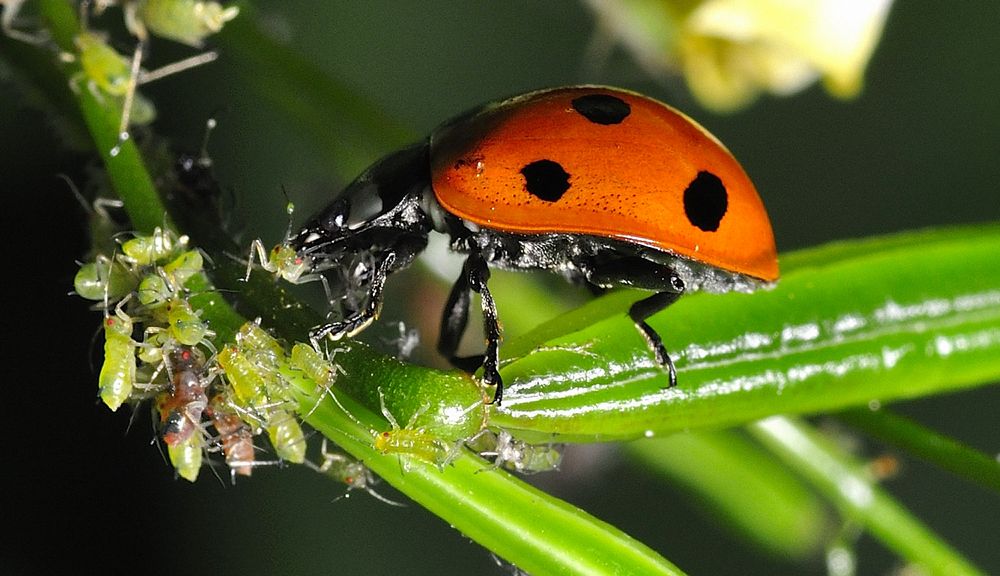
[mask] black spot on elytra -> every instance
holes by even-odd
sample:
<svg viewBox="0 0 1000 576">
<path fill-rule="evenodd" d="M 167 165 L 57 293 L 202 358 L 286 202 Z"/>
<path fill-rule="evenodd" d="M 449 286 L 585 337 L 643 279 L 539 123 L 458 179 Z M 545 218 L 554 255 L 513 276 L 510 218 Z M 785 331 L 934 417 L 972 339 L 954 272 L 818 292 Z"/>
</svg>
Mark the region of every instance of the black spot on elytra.
<svg viewBox="0 0 1000 576">
<path fill-rule="evenodd" d="M 684 207 L 686 215 L 691 224 L 704 231 L 713 232 L 717 230 L 728 208 L 728 201 L 727 192 L 721 180 L 715 175 L 706 171 L 700 171 L 694 180 L 689 184 L 684 193 Z"/>
<path fill-rule="evenodd" d="M 521 169 L 521 173 L 525 178 L 525 188 L 528 192 L 542 200 L 549 202 L 557 202 L 569 188 L 569 174 L 565 172 L 561 165 L 551 160 L 543 159 L 528 164 Z"/>
<path fill-rule="evenodd" d="M 631 113 L 631 108 L 628 103 L 617 97 L 605 94 L 592 94 L 575 98 L 572 102 L 573 108 L 591 122 L 603 125 L 609 125 L 621 123 Z"/>
</svg>

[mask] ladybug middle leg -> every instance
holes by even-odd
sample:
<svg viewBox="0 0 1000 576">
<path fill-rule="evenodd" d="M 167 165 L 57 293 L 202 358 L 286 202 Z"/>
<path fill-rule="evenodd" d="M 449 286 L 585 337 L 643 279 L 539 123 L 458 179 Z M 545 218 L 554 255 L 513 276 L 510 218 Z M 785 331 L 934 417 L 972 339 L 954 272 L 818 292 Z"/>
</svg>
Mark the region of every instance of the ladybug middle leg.
<svg viewBox="0 0 1000 576">
<path fill-rule="evenodd" d="M 473 250 L 464 263 L 462 273 L 452 288 L 447 301 L 442 319 L 438 347 L 439 352 L 455 366 L 472 374 L 482 365 L 484 371 L 483 380 L 487 386 L 495 386 L 493 403 L 499 405 L 502 399 L 503 383 L 498 371 L 499 359 L 499 346 L 501 335 L 495 303 L 487 285 L 490 275 L 489 269 L 483 256 Z M 487 344 L 485 354 L 462 357 L 456 354 L 461 339 L 467 327 L 471 297 L 469 291 L 475 291 L 481 295 L 484 329 Z"/>
<path fill-rule="evenodd" d="M 676 368 L 659 335 L 645 320 L 674 303 L 685 291 L 685 283 L 669 265 L 660 264 L 638 257 L 620 259 L 594 266 L 587 270 L 587 281 L 601 287 L 608 287 L 616 285 L 655 291 L 656 293 L 633 304 L 628 313 L 655 356 L 656 361 L 668 371 L 668 387 L 674 387 L 677 383 Z"/>
</svg>

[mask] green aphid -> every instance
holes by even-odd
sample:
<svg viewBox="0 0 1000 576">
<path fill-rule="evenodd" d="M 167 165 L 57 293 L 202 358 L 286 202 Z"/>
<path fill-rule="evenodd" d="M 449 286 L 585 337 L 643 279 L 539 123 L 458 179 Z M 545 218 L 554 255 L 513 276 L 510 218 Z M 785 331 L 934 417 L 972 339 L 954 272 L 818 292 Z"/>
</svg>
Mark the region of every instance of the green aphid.
<svg viewBox="0 0 1000 576">
<path fill-rule="evenodd" d="M 113 96 L 124 96 L 128 91 L 131 79 L 131 62 L 112 48 L 101 35 L 88 31 L 82 31 L 73 39 L 78 51 L 78 57 L 83 73 L 92 89 L 96 89 L 105 94 Z"/>
<path fill-rule="evenodd" d="M 267 393 L 268 389 L 265 377 L 261 374 L 261 370 L 251 361 L 235 346 L 230 345 L 223 348 L 216 357 L 216 361 L 223 370 L 226 377 L 231 386 L 236 403 L 243 409 L 255 412 L 260 408 L 264 407 L 270 403 Z"/>
<path fill-rule="evenodd" d="M 105 357 L 99 376 L 99 393 L 102 400 L 111 410 L 115 411 L 129 398 L 135 382 L 136 368 L 136 342 L 131 338 L 133 327 L 131 319 L 122 311 L 120 304 L 115 315 L 106 317 L 104 321 L 105 341 L 104 351 Z"/>
<path fill-rule="evenodd" d="M 173 294 L 165 279 L 156 274 L 151 274 L 144 277 L 139 284 L 137 292 L 138 299 L 141 304 L 149 308 L 156 308 L 161 307 L 167 304 L 171 298 Z"/>
<path fill-rule="evenodd" d="M 156 328 L 151 328 L 146 331 L 142 344 L 138 348 L 138 358 L 147 365 L 159 366 L 164 361 L 164 347 L 168 345 L 170 341 L 170 337 L 168 331 Z"/>
<path fill-rule="evenodd" d="M 127 262 L 137 266 L 150 266 L 162 264 L 176 257 L 180 251 L 185 250 L 189 240 L 186 235 L 178 236 L 170 230 L 156 227 L 151 235 L 138 235 L 122 244 L 122 251 Z"/>
<path fill-rule="evenodd" d="M 379 390 L 383 416 L 390 422 L 390 430 L 375 433 L 374 448 L 382 454 L 395 454 L 409 456 L 442 467 L 448 463 L 458 452 L 462 442 L 452 444 L 423 427 L 418 427 L 414 425 L 423 410 L 418 410 L 411 418 L 405 427 L 401 427 L 396 419 L 386 407 L 383 393 Z"/>
<path fill-rule="evenodd" d="M 126 266 L 119 262 L 102 255 L 98 255 L 95 261 L 83 264 L 74 279 L 74 289 L 77 294 L 86 299 L 94 301 L 100 301 L 105 300 L 109 303 L 117 302 L 129 294 L 136 288 L 137 278 Z"/>
<path fill-rule="evenodd" d="M 300 424 L 293 414 L 282 410 L 277 410 L 270 414 L 266 427 L 269 438 L 279 458 L 292 463 L 300 464 L 305 461 L 306 445 L 305 436 Z"/>
<path fill-rule="evenodd" d="M 501 430 L 498 434 L 488 430 L 484 430 L 466 442 L 484 458 L 493 459 L 493 468 L 504 467 L 505 469 L 525 474 L 557 470 L 561 462 L 562 455 L 558 447 L 550 443 L 546 444 L 531 444 L 515 438 L 506 430 Z"/>
<path fill-rule="evenodd" d="M 183 289 L 188 280 L 192 277 L 203 271 L 204 262 L 204 258 L 201 252 L 196 249 L 184 251 L 174 259 L 162 267 L 165 276 L 170 279 L 175 291 Z"/>
<path fill-rule="evenodd" d="M 238 16 L 239 8 L 234 6 L 224 7 L 216 2 L 197 0 L 142 0 L 129 3 L 126 8 L 126 23 L 129 29 L 140 38 L 144 38 L 147 30 L 157 36 L 168 38 L 195 47 L 200 47 L 205 38 L 220 31 L 226 22 Z"/>
<path fill-rule="evenodd" d="M 201 434 L 196 433 L 182 442 L 174 446 L 168 445 L 167 448 L 169 458 L 178 475 L 183 478 L 191 482 L 196 481 L 203 461 L 203 439 Z"/>
<path fill-rule="evenodd" d="M 316 383 L 318 389 L 328 390 L 334 383 L 338 372 L 344 373 L 343 368 L 329 361 L 324 355 L 305 343 L 298 343 L 293 346 L 290 357 L 290 365 L 301 372 L 308 378 Z"/>
<path fill-rule="evenodd" d="M 247 322 L 239 328 L 236 337 L 237 344 L 244 353 L 256 360 L 263 362 L 271 367 L 276 368 L 277 363 L 285 360 L 285 351 L 279 342 L 256 322 Z"/>
<path fill-rule="evenodd" d="M 167 305 L 167 317 L 171 336 L 183 345 L 194 346 L 202 342 L 211 332 L 206 324 L 194 310 L 188 301 L 182 298 L 173 297 Z"/>
</svg>

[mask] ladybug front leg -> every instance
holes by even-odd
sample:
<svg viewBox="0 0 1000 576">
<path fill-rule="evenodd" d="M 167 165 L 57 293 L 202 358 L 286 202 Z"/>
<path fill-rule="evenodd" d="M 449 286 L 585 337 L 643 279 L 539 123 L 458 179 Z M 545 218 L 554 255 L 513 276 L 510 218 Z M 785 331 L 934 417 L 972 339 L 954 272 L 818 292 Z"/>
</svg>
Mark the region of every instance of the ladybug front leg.
<svg viewBox="0 0 1000 576">
<path fill-rule="evenodd" d="M 470 373 L 482 366 L 484 370 L 483 381 L 488 386 L 495 386 L 493 402 L 499 405 L 502 398 L 503 383 L 498 371 L 499 357 L 499 345 L 501 334 L 495 303 L 487 285 L 490 273 L 484 258 L 477 252 L 472 252 L 464 263 L 462 273 L 453 287 L 447 301 L 442 319 L 438 347 L 439 352 L 455 366 Z M 481 297 L 484 322 L 484 331 L 487 343 L 485 354 L 466 357 L 461 357 L 456 354 L 459 343 L 467 327 L 470 302 L 470 290 L 479 293 Z"/>
<path fill-rule="evenodd" d="M 336 341 L 344 337 L 350 337 L 362 331 L 376 319 L 380 313 L 382 308 L 384 287 L 387 277 L 397 255 L 393 252 L 388 252 L 385 258 L 374 271 L 369 289 L 368 301 L 364 308 L 349 315 L 341 321 L 328 323 L 313 328 L 310 332 L 310 339 L 314 347 L 319 349 L 318 342 L 326 337 Z"/>
</svg>

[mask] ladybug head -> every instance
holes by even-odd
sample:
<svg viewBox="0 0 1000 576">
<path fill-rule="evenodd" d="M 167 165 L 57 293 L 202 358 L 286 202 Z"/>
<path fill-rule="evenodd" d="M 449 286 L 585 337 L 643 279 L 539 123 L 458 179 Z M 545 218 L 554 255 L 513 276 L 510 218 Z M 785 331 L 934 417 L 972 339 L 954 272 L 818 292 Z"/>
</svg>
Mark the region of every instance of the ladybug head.
<svg viewBox="0 0 1000 576">
<path fill-rule="evenodd" d="M 338 267 L 344 259 L 356 258 L 360 254 L 392 250 L 401 238 L 411 235 L 426 235 L 430 229 L 427 216 L 419 203 L 429 182 L 428 145 L 421 143 L 391 154 L 373 165 L 348 186 L 341 195 L 290 239 L 290 245 L 299 255 L 311 258 L 321 270 Z"/>
</svg>

